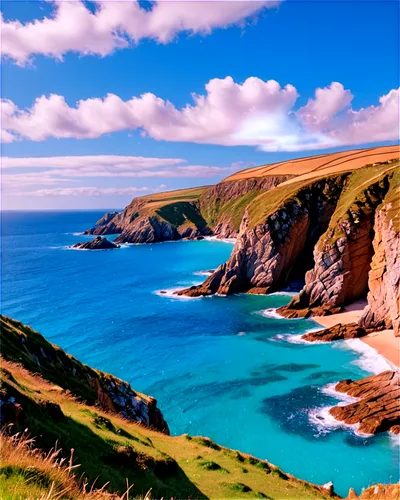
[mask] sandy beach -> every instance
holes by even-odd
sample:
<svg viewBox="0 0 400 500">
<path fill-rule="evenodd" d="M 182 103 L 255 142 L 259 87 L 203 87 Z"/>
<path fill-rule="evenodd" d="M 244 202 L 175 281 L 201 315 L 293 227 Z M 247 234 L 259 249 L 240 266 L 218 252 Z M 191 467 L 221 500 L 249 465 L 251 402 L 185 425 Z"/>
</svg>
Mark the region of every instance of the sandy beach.
<svg viewBox="0 0 400 500">
<path fill-rule="evenodd" d="M 385 357 L 389 362 L 398 367 L 400 367 L 400 337 L 395 337 L 391 328 L 386 330 L 373 332 L 359 339 L 374 349 L 381 355 Z M 345 307 L 343 312 L 329 316 L 317 317 L 312 318 L 314 321 L 326 328 L 333 326 L 339 323 L 344 324 L 355 322 L 357 322 L 363 309 L 367 304 L 366 300 L 359 300 Z"/>
</svg>

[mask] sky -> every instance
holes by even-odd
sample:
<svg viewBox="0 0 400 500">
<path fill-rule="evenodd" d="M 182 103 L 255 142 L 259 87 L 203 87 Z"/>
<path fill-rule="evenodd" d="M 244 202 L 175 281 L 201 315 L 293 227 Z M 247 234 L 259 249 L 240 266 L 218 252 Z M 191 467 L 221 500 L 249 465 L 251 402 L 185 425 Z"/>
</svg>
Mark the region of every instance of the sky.
<svg viewBox="0 0 400 500">
<path fill-rule="evenodd" d="M 161 1 L 152 3 L 133 0 L 99 2 L 65 1 L 2 1 L 1 137 L 2 171 L 1 209 L 77 209 L 122 208 L 135 196 L 192 186 L 213 184 L 241 169 L 298 157 L 399 142 L 399 5 L 397 1 L 345 0 L 194 1 Z"/>
</svg>

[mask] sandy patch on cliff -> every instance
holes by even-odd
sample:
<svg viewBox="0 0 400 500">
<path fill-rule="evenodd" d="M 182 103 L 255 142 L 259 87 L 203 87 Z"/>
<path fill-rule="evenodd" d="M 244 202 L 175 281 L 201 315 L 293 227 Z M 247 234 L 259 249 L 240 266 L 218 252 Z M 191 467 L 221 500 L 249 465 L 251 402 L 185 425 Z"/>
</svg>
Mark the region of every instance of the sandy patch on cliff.
<svg viewBox="0 0 400 500">
<path fill-rule="evenodd" d="M 392 329 L 388 329 L 381 331 L 373 332 L 359 339 L 360 340 L 375 350 L 379 354 L 387 359 L 392 364 L 400 368 L 400 337 L 395 337 Z M 344 324 L 355 322 L 357 322 L 364 308 L 367 304 L 366 300 L 359 300 L 345 307 L 343 312 L 329 316 L 319 317 L 313 317 L 312 319 L 319 324 L 326 328 L 331 327 L 339 323 Z"/>
</svg>

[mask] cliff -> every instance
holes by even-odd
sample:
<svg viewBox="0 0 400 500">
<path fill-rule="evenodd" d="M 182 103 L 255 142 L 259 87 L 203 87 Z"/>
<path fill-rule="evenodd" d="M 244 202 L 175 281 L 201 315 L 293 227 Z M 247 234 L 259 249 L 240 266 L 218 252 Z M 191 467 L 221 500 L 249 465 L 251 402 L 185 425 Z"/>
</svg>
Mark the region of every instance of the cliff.
<svg viewBox="0 0 400 500">
<path fill-rule="evenodd" d="M 136 198 L 120 213 L 112 217 L 103 216 L 104 222 L 98 221 L 95 226 L 84 233 L 88 234 L 120 234 L 114 242 L 119 243 L 151 243 L 189 238 L 195 239 L 211 233 L 204 218 L 201 214 L 199 206 L 199 198 L 205 188 L 194 188 L 155 194 Z"/>
<path fill-rule="evenodd" d="M 320 238 L 313 252 L 314 267 L 305 274 L 305 285 L 299 295 L 293 298 L 289 305 L 279 310 L 280 314 L 291 317 L 304 316 L 311 314 L 321 315 L 321 310 L 331 311 L 357 299 L 366 296 L 368 289 L 368 275 L 374 253 L 373 246 L 375 211 L 382 202 L 389 188 L 390 183 L 398 167 L 389 164 L 369 167 L 354 172 L 346 178 L 342 191 L 326 232 Z"/>
<path fill-rule="evenodd" d="M 221 238 L 229 238 L 236 237 L 239 231 L 241 222 L 247 205 L 262 191 L 268 191 L 276 186 L 292 177 L 292 175 L 271 176 L 250 178 L 243 179 L 234 177 L 225 180 L 205 190 L 199 199 L 199 204 L 201 212 L 203 216 L 212 230 L 214 235 Z"/>
<path fill-rule="evenodd" d="M 335 173 L 356 170 L 368 163 L 384 162 L 399 155 L 395 146 L 356 150 L 291 160 L 268 165 L 264 165 L 237 172 L 216 185 L 208 187 L 186 189 L 149 195 L 134 199 L 121 213 L 111 212 L 106 214 L 84 233 L 97 235 L 120 234 L 116 241 L 123 243 L 150 243 L 188 238 L 194 239 L 211 234 L 220 238 L 234 237 L 238 236 L 241 224 L 247 209 L 260 194 L 268 192 L 283 183 L 294 182 L 298 179 L 323 178 Z"/>
<path fill-rule="evenodd" d="M 173 437 L 158 429 L 166 429 L 166 423 L 160 425 L 162 417 L 153 399 L 136 392 L 126 383 L 113 376 L 88 367 L 47 341 L 38 333 L 21 323 L 6 317 L 0 317 L 2 349 L 0 401 L 2 430 L 0 436 L 2 455 L 0 496 L 12 500 L 23 498 L 63 498 L 69 500 L 127 499 L 127 488 L 130 498 L 150 498 L 149 489 L 153 498 L 231 498 L 236 497 L 286 499 L 289 491 L 291 498 L 302 500 L 316 500 L 332 496 L 331 490 L 297 479 L 269 462 L 221 446 L 207 438 L 186 435 Z M 143 425 L 147 414 L 153 427 Z"/>
<path fill-rule="evenodd" d="M 400 168 L 393 173 L 388 192 L 375 214 L 373 247 L 374 254 L 368 279 L 368 305 L 365 309 L 360 320 L 360 326 L 379 328 L 393 328 L 396 336 L 400 336 Z"/>
<path fill-rule="evenodd" d="M 0 316 L 2 357 L 6 360 L 21 364 L 30 371 L 41 375 L 88 404 L 96 406 L 104 410 L 119 413 L 126 418 L 155 428 L 163 432 L 169 433 L 168 427 L 164 419 L 155 399 L 133 390 L 129 384 L 109 374 L 91 368 L 83 364 L 73 357 L 65 353 L 62 349 L 47 342 L 42 335 L 19 322 L 4 316 Z"/>
<path fill-rule="evenodd" d="M 400 243 L 398 216 L 399 210 L 399 163 L 397 158 L 386 162 L 367 166 L 351 171 L 343 171 L 325 176 L 302 176 L 283 182 L 271 190 L 258 193 L 246 207 L 236 244 L 229 260 L 223 264 L 201 285 L 177 292 L 181 295 L 194 296 L 217 294 L 248 293 L 269 293 L 283 288 L 292 280 L 305 279 L 305 285 L 299 294 L 286 306 L 279 309 L 278 313 L 287 317 L 304 317 L 337 313 L 348 303 L 366 296 L 369 290 L 369 305 L 360 322 L 360 326 L 366 330 L 375 327 L 393 327 L 398 335 L 400 314 L 399 299 L 400 268 L 398 259 Z"/>
</svg>

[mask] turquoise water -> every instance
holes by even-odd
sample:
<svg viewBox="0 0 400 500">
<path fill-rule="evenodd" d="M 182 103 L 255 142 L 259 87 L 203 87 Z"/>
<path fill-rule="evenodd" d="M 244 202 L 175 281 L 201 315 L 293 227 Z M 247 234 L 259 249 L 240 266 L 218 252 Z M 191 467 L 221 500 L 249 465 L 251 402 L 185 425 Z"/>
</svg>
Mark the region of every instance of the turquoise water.
<svg viewBox="0 0 400 500">
<path fill-rule="evenodd" d="M 358 353 L 345 345 L 311 345 L 296 343 L 296 336 L 317 326 L 310 320 L 287 320 L 274 317 L 273 309 L 288 302 L 289 295 L 216 297 L 197 299 L 174 299 L 157 291 L 174 289 L 201 282 L 205 277 L 194 273 L 212 269 L 228 258 L 233 246 L 229 243 L 215 241 L 181 242 L 128 246 L 115 251 L 90 252 L 67 250 L 67 246 L 83 239 L 75 234 L 92 225 L 103 212 L 38 212 L 24 213 L 2 212 L 2 312 L 29 324 L 82 361 L 128 380 L 134 388 L 156 397 L 173 434 L 187 433 L 208 436 L 221 444 L 265 458 L 299 477 L 320 484 L 333 480 L 337 493 L 344 495 L 351 486 L 358 490 L 373 483 L 398 481 L 398 446 L 386 435 L 364 438 L 358 436 L 350 429 L 329 426 L 323 409 L 338 403 L 324 386 L 344 378 L 366 376 L 368 367 L 374 368 L 378 360 Z"/>
</svg>

